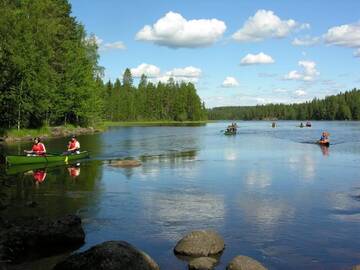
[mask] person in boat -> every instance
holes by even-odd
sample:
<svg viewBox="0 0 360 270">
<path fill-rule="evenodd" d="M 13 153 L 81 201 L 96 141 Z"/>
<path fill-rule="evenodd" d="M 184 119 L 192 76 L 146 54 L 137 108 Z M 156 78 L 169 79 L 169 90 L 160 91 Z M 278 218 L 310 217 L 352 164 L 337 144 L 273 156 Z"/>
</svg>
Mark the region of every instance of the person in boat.
<svg viewBox="0 0 360 270">
<path fill-rule="evenodd" d="M 46 154 L 46 149 L 44 144 L 42 143 L 40 138 L 38 137 L 37 136 L 34 140 L 34 143 L 31 150 L 24 150 L 25 153 L 29 156 L 33 156 L 33 155 L 37 156 L 41 156 Z"/>
<path fill-rule="evenodd" d="M 274 122 L 272 122 L 272 128 L 276 128 L 276 123 Z"/>
<path fill-rule="evenodd" d="M 305 126 L 304 125 L 302 121 L 300 125 L 301 128 Z"/>
<path fill-rule="evenodd" d="M 66 153 L 69 154 L 73 154 L 77 153 L 76 154 L 80 153 L 80 144 L 75 135 L 72 135 L 71 139 L 68 144 L 68 148 Z"/>
<path fill-rule="evenodd" d="M 322 132 L 322 134 L 320 138 L 319 142 L 324 144 L 325 143 L 329 143 L 329 134 L 326 132 Z"/>
<path fill-rule="evenodd" d="M 306 124 L 307 127 L 311 127 L 311 122 L 309 121 L 307 121 Z"/>
</svg>

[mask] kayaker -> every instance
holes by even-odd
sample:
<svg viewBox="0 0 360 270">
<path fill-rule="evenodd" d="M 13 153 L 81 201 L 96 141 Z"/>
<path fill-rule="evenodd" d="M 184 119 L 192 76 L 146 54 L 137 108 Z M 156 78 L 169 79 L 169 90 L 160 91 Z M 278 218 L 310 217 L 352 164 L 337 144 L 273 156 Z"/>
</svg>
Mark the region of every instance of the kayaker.
<svg viewBox="0 0 360 270">
<path fill-rule="evenodd" d="M 302 122 L 301 121 L 300 127 L 303 128 L 304 126 Z"/>
<path fill-rule="evenodd" d="M 77 154 L 80 153 L 80 144 L 75 135 L 74 134 L 71 138 L 70 142 L 69 140 L 67 152 L 68 153 L 72 154 L 77 153 Z"/>
<path fill-rule="evenodd" d="M 329 141 L 329 137 L 328 139 L 329 135 L 327 132 L 322 132 L 321 138 L 320 138 L 319 142 L 322 143 L 328 143 Z"/>
<path fill-rule="evenodd" d="M 274 122 L 272 122 L 272 128 L 276 128 L 276 123 Z"/>
<path fill-rule="evenodd" d="M 37 136 L 34 140 L 34 143 L 32 147 L 32 150 L 24 150 L 25 153 L 30 156 L 31 155 L 35 155 L 39 156 L 47 154 L 46 153 L 46 149 L 44 144 L 42 143 L 40 138 L 38 137 Z"/>
</svg>

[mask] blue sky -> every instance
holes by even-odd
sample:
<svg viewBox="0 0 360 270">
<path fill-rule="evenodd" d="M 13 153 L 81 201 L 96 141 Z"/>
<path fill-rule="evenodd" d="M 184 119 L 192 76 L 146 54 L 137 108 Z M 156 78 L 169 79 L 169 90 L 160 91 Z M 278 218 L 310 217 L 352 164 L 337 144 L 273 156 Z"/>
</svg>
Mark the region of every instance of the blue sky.
<svg viewBox="0 0 360 270">
<path fill-rule="evenodd" d="M 131 68 L 135 77 L 145 73 L 153 81 L 166 80 L 170 77 L 180 80 L 191 81 L 196 84 L 200 96 L 205 102 L 207 107 L 230 105 L 252 105 L 279 102 L 287 103 L 298 102 L 333 94 L 360 86 L 360 0 L 331 1 L 327 0 L 301 1 L 270 0 L 256 1 L 199 0 L 193 1 L 165 1 L 71 0 L 73 14 L 85 27 L 87 33 L 95 35 L 98 41 L 101 65 L 105 68 L 105 80 L 119 78 L 126 67 Z"/>
</svg>

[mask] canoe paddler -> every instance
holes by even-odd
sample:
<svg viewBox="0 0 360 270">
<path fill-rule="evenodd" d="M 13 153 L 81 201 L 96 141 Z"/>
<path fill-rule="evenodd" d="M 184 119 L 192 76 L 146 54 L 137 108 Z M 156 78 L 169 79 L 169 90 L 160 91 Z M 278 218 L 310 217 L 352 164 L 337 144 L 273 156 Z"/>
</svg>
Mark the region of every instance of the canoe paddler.
<svg viewBox="0 0 360 270">
<path fill-rule="evenodd" d="M 75 135 L 72 135 L 71 139 L 68 144 L 68 146 L 67 153 L 69 154 L 80 153 L 80 144 Z"/>
<path fill-rule="evenodd" d="M 34 143 L 32 147 L 32 150 L 24 150 L 25 153 L 27 153 L 27 155 L 32 156 L 32 155 L 41 156 L 46 154 L 46 149 L 44 144 L 42 143 L 40 138 L 38 137 L 37 136 L 34 140 Z"/>
<path fill-rule="evenodd" d="M 320 138 L 319 143 L 329 143 L 329 133 L 327 132 L 322 132 L 322 134 Z"/>
</svg>

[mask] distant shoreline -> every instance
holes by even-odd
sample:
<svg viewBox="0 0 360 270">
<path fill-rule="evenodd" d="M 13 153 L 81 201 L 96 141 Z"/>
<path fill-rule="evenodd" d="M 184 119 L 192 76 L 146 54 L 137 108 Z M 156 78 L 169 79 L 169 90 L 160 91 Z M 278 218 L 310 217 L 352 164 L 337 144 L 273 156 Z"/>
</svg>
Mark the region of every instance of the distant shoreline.
<svg viewBox="0 0 360 270">
<path fill-rule="evenodd" d="M 21 129 L 19 130 L 15 129 L 5 130 L 4 135 L 0 136 L 0 142 L 11 143 L 31 141 L 35 137 L 39 137 L 43 139 L 66 137 L 73 135 L 73 134 L 78 135 L 91 134 L 106 131 L 110 127 L 120 127 L 143 126 L 194 126 L 205 125 L 212 121 L 131 121 L 111 122 L 107 121 L 99 124 L 94 127 L 76 127 L 71 125 L 61 126 L 48 127 L 44 127 L 37 129 Z"/>
</svg>

